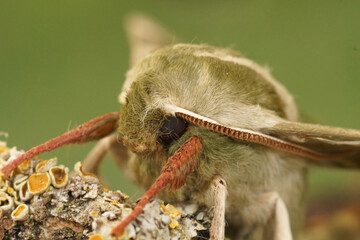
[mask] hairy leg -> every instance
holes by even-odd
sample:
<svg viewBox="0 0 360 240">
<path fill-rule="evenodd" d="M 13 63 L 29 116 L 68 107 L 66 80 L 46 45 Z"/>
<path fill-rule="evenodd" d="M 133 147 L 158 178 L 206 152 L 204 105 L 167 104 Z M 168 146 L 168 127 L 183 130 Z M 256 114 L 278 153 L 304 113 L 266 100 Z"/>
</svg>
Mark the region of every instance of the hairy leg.
<svg viewBox="0 0 360 240">
<path fill-rule="evenodd" d="M 272 209 L 272 215 L 267 224 L 266 225 L 263 235 L 263 239 L 284 240 L 293 240 L 292 236 L 290 223 L 287 209 L 283 201 L 280 196 L 277 192 L 270 192 L 262 195 L 262 198 L 266 199 L 269 205 Z"/>
<path fill-rule="evenodd" d="M 289 218 L 287 209 L 284 202 L 283 201 L 280 196 L 276 193 L 274 193 L 275 203 L 274 212 L 275 210 L 275 229 L 274 240 L 292 240 L 292 235 L 291 231 Z"/>
<path fill-rule="evenodd" d="M 240 226 L 233 226 L 234 230 L 236 227 L 240 230 L 238 230 L 234 239 L 241 240 L 253 240 L 257 239 L 276 240 L 293 240 L 292 235 L 290 223 L 287 209 L 283 201 L 280 196 L 277 192 L 265 192 L 267 193 L 260 194 L 253 203 L 246 210 L 244 217 L 252 217 L 248 223 L 244 223 L 244 226 L 238 225 Z M 257 219 L 262 219 L 261 222 L 257 222 L 256 218 Z M 238 220 L 242 222 L 241 218 Z"/>
<path fill-rule="evenodd" d="M 98 176 L 99 176 L 99 169 L 102 162 L 105 157 L 106 154 L 110 151 L 110 147 L 116 140 L 116 135 L 112 135 L 108 136 L 98 141 L 97 143 L 89 153 L 86 158 L 83 162 L 83 169 L 84 171 L 93 173 Z"/>
<path fill-rule="evenodd" d="M 127 167 L 129 155 L 128 150 L 123 144 L 121 139 L 118 139 L 117 134 L 112 134 L 98 141 L 98 143 L 94 147 L 89 153 L 83 163 L 83 167 L 84 171 L 93 173 L 100 177 L 99 170 L 100 166 L 107 153 L 111 153 L 112 156 L 117 166 L 122 170 L 126 172 L 127 171 Z"/>
<path fill-rule="evenodd" d="M 211 195 L 213 196 L 214 200 L 214 216 L 212 220 L 212 224 L 210 230 L 210 239 L 213 240 L 223 240 L 225 236 L 225 206 L 227 191 L 226 184 L 225 180 L 218 176 L 215 176 L 212 180 L 210 187 Z"/>
</svg>

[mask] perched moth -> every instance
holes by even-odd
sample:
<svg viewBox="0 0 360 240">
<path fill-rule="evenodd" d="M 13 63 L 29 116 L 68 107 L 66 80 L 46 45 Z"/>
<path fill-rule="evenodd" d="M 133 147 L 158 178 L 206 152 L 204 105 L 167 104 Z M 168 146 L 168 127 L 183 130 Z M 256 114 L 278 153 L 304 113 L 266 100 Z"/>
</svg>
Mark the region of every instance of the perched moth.
<svg viewBox="0 0 360 240">
<path fill-rule="evenodd" d="M 225 217 L 235 239 L 267 239 L 288 240 L 296 236 L 303 223 L 305 208 L 304 198 L 306 174 L 309 164 L 350 168 L 360 168 L 360 131 L 297 122 L 297 110 L 292 97 L 282 85 L 275 81 L 268 71 L 235 51 L 204 45 L 176 44 L 153 51 L 132 67 L 128 74 L 119 99 L 123 105 L 119 113 L 106 114 L 90 121 L 69 132 L 30 150 L 4 167 L 1 172 L 7 176 L 23 161 L 33 156 L 69 143 L 80 143 L 103 137 L 117 129 L 118 135 L 113 134 L 101 140 L 84 163 L 84 167 L 96 173 L 99 163 L 107 151 L 111 151 L 126 173 L 139 184 L 148 189 L 130 215 L 111 232 L 118 237 L 143 209 L 147 202 L 158 193 L 161 199 L 170 202 L 195 202 L 215 209 L 210 234 L 212 239 L 224 239 Z"/>
</svg>

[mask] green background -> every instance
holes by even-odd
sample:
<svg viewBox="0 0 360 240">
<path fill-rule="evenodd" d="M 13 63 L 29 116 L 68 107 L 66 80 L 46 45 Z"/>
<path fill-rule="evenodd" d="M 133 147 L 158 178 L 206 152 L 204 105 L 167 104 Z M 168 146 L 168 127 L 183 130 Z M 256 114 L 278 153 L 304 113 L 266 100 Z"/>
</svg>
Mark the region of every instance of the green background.
<svg viewBox="0 0 360 240">
<path fill-rule="evenodd" d="M 360 1 L 176 1 L 105 1 L 83 0 L 33 1 L 0 0 L 0 131 L 9 132 L 8 145 L 26 149 L 45 141 L 96 116 L 121 109 L 117 100 L 128 65 L 129 51 L 123 25 L 124 17 L 136 10 L 151 15 L 185 42 L 206 43 L 223 47 L 232 47 L 261 64 L 270 66 L 273 74 L 294 95 L 300 109 L 318 121 L 325 124 L 360 129 Z M 310 181 L 310 196 L 314 198 L 321 194 L 326 197 L 353 195 L 359 194 L 360 172 L 318 169 L 312 171 Z M 108 157 L 101 170 L 113 187 L 119 188 L 134 197 L 142 193 L 125 180 Z M 60 162 L 72 168 L 74 162 L 84 159 L 93 144 L 81 146 L 68 146 L 42 157 L 59 156 Z"/>
</svg>

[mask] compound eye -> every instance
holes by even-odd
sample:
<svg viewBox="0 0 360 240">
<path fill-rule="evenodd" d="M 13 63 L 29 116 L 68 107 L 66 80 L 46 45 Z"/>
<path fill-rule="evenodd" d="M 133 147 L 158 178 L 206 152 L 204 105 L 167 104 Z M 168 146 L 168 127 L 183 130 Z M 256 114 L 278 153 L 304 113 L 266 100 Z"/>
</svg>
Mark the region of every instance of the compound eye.
<svg viewBox="0 0 360 240">
<path fill-rule="evenodd" d="M 179 117 L 173 116 L 167 116 L 163 121 L 159 131 L 160 131 L 159 136 L 159 141 L 165 144 L 169 144 L 171 141 L 179 139 L 185 132 L 188 124 L 185 120 Z"/>
</svg>

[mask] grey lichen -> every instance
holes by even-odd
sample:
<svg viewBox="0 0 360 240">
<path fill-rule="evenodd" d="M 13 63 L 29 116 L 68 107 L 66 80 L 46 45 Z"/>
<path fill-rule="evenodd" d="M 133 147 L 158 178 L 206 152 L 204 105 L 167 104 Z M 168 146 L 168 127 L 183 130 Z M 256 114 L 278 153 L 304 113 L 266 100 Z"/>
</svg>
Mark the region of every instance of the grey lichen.
<svg viewBox="0 0 360 240">
<path fill-rule="evenodd" d="M 52 159 L 48 161 L 44 161 L 38 158 L 34 158 L 18 167 L 12 174 L 8 180 L 1 176 L 0 189 L 0 211 L 1 215 L 0 224 L 0 239 L 112 239 L 110 235 L 111 229 L 130 213 L 136 204 L 128 199 L 128 196 L 120 191 L 111 191 L 101 185 L 97 177 L 83 172 L 79 162 L 75 167 L 75 171 L 69 174 L 67 167 L 59 166 L 53 173 L 60 172 L 60 175 L 51 177 L 52 181 L 47 179 L 48 172 L 55 167 L 56 161 Z M 125 233 L 117 239 L 175 239 L 208 239 L 208 227 L 210 223 L 207 210 L 194 204 L 187 204 L 165 205 L 160 199 L 155 199 L 146 206 L 143 213 L 125 229 Z M 4 165 L 22 153 L 14 148 L 9 149 L 4 142 L 0 142 L 0 165 Z M 20 198 L 20 193 L 24 196 L 32 196 L 27 198 Z M 62 184 L 56 184 L 54 179 Z M 14 187 L 15 183 L 21 187 Z"/>
</svg>

